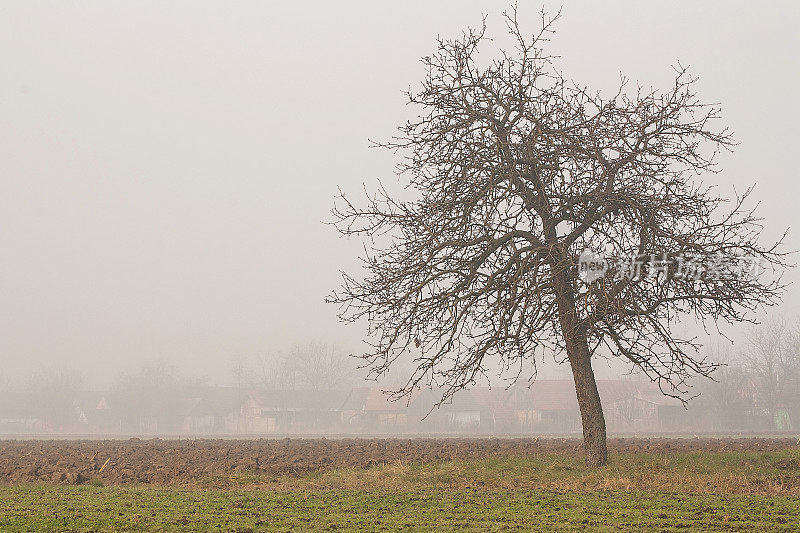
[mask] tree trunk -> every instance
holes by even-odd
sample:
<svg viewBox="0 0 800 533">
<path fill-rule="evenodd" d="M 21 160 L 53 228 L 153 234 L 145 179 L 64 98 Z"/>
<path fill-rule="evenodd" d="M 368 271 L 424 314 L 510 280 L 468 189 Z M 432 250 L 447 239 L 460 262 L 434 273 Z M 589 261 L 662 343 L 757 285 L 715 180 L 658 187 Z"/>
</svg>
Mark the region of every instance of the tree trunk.
<svg viewBox="0 0 800 533">
<path fill-rule="evenodd" d="M 607 465 L 607 451 L 605 419 L 591 363 L 591 356 L 585 331 L 578 323 L 575 297 L 565 269 L 560 269 L 558 274 L 554 276 L 559 318 L 568 358 L 571 365 L 582 423 L 586 465 L 594 467 Z"/>
<path fill-rule="evenodd" d="M 568 353 L 574 379 L 577 399 L 580 410 L 583 430 L 585 458 L 587 466 L 597 467 L 606 465 L 608 457 L 606 439 L 606 427 L 604 415 L 588 350 L 585 339 L 583 339 L 582 347 L 580 340 L 567 343 L 574 346 L 576 352 Z"/>
</svg>

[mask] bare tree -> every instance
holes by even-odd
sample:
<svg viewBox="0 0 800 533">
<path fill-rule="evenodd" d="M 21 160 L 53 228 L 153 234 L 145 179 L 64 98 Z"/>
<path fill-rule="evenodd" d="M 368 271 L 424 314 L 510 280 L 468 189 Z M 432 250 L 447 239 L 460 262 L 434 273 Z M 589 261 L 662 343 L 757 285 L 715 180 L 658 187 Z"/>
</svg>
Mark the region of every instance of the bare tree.
<svg viewBox="0 0 800 533">
<path fill-rule="evenodd" d="M 60 368 L 41 368 L 30 375 L 28 382 L 28 390 L 34 393 L 33 408 L 49 429 L 54 430 L 65 430 L 79 422 L 79 410 L 76 404 L 77 396 L 86 389 L 84 374 L 74 369 Z"/>
<path fill-rule="evenodd" d="M 229 363 L 229 370 L 234 383 L 238 389 L 242 389 L 251 384 L 253 376 L 253 370 L 248 364 L 246 357 L 238 354 L 231 357 Z"/>
<path fill-rule="evenodd" d="M 231 356 L 229 363 L 229 370 L 233 381 L 238 389 L 252 386 L 269 389 L 293 388 L 293 383 L 289 383 L 290 379 L 286 374 L 286 360 L 279 352 L 263 351 L 251 357 L 242 355 Z"/>
<path fill-rule="evenodd" d="M 283 389 L 290 390 L 305 389 L 320 390 L 345 389 L 354 385 L 359 377 L 356 361 L 335 345 L 322 342 L 311 342 L 304 344 L 296 344 L 287 353 L 273 352 L 263 352 L 254 357 L 254 364 L 252 368 L 243 361 L 241 368 L 242 379 L 266 389 Z"/>
<path fill-rule="evenodd" d="M 665 393 L 683 397 L 689 375 L 710 373 L 716 366 L 697 355 L 697 343 L 673 333 L 676 318 L 687 314 L 701 320 L 741 321 L 751 309 L 774 301 L 782 289 L 778 280 L 763 282 L 754 273 L 732 276 L 686 275 L 680 261 L 688 256 L 694 264 L 729 264 L 747 256 L 779 269 L 785 265 L 778 247 L 759 245 L 760 222 L 744 203 L 749 190 L 730 203 L 699 182 L 698 175 L 715 171 L 714 154 L 733 145 L 727 130 L 712 129 L 719 110 L 700 102 L 693 92 L 693 80 L 683 68 L 677 69 L 675 83 L 664 92 L 629 87 L 623 78 L 618 92 L 607 98 L 565 79 L 543 47 L 551 34 L 554 18 L 542 13 L 542 27 L 530 37 L 520 30 L 515 10 L 504 17 L 516 48 L 489 61 L 477 56 L 485 41 L 486 25 L 452 40 L 440 39 L 435 54 L 421 59 L 427 71 L 420 88 L 407 93 L 409 102 L 421 113 L 403 126 L 393 140 L 378 144 L 405 155 L 398 170 L 414 197 L 403 201 L 381 186 L 360 205 L 342 193 L 334 209 L 335 224 L 343 234 L 370 238 L 363 261 L 367 272 L 363 278 L 345 274 L 342 287 L 328 298 L 342 307 L 340 319 L 350 322 L 366 319 L 374 348 L 363 355 L 373 375 L 381 375 L 403 352 L 415 351 L 417 368 L 397 396 L 426 385 L 444 387 L 443 401 L 481 377 L 492 359 L 508 365 L 544 347 L 570 363 L 581 413 L 587 464 L 607 464 L 605 422 L 592 367 L 594 354 L 624 357 L 660 384 Z M 614 264 L 595 280 L 581 275 L 578 261 L 583 250 L 597 250 L 612 258 L 653 256 L 670 260 L 663 272 L 654 261 L 642 260 L 640 275 L 623 275 L 624 264 Z"/>
<path fill-rule="evenodd" d="M 268 351 L 262 351 L 254 356 L 253 384 L 263 389 L 268 389 L 285 388 L 280 384 L 283 380 L 283 362 L 281 354 Z"/>
<path fill-rule="evenodd" d="M 323 343 L 312 343 L 294 346 L 286 356 L 283 365 L 283 372 L 286 377 L 295 387 L 316 390 L 347 389 L 354 383 L 355 373 L 355 366 L 347 355 L 334 345 Z"/>
<path fill-rule="evenodd" d="M 750 376 L 745 368 L 737 361 L 730 361 L 731 357 L 727 356 L 729 362 L 715 371 L 713 380 L 705 380 L 701 383 L 699 395 L 705 398 L 704 404 L 711 416 L 711 425 L 702 429 L 720 431 L 745 428 L 748 424 L 753 422 L 752 417 L 754 402 Z M 711 350 L 710 359 L 716 361 L 721 361 L 725 359 L 722 347 L 718 345 Z"/>
<path fill-rule="evenodd" d="M 751 372 L 754 379 L 760 405 L 769 415 L 773 424 L 779 410 L 786 410 L 787 414 L 797 418 L 797 412 L 791 409 L 800 399 L 800 327 L 797 322 L 791 323 L 781 318 L 776 318 L 749 330 L 747 349 L 743 353 L 747 369 Z"/>
<path fill-rule="evenodd" d="M 117 390 L 154 391 L 177 386 L 184 380 L 178 376 L 175 367 L 163 359 L 158 359 L 154 360 L 144 360 L 140 362 L 136 368 L 122 371 L 115 378 L 113 387 Z"/>
</svg>

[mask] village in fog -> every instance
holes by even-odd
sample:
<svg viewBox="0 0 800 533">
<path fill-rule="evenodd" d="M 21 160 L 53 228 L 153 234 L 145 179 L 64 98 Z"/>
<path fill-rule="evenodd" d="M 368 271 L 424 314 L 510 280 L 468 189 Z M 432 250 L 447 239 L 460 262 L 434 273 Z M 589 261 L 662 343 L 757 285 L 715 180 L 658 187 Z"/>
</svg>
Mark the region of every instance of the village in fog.
<svg viewBox="0 0 800 533">
<path fill-rule="evenodd" d="M 391 396 L 392 383 L 363 380 L 356 360 L 330 344 L 312 343 L 297 346 L 283 356 L 232 357 L 228 385 L 215 385 L 182 376 L 176 368 L 163 362 L 143 363 L 133 370 L 119 374 L 109 390 L 91 390 L 78 372 L 40 370 L 15 391 L 7 385 L 0 393 L 0 438 L 57 437 L 107 438 L 112 437 L 238 437 L 271 438 L 298 436 L 450 436 L 579 435 L 582 426 L 573 382 L 562 375 L 545 375 L 528 384 L 523 377 L 505 386 L 476 386 L 458 392 L 450 401 L 440 402 L 444 392 L 435 388 L 420 389 L 406 398 Z M 610 435 L 722 435 L 777 434 L 797 430 L 800 419 L 800 341 L 796 325 L 783 321 L 750 328 L 745 351 L 717 370 L 715 380 L 698 380 L 688 396 L 670 395 L 640 373 L 597 380 L 605 410 Z"/>
<path fill-rule="evenodd" d="M 148 389 L 104 392 L 58 391 L 39 393 L 0 392 L 0 438 L 22 438 L 56 436 L 107 438 L 112 437 L 270 437 L 340 435 L 442 436 L 547 434 L 561 435 L 580 434 L 580 414 L 574 396 L 574 386 L 569 380 L 537 380 L 532 387 L 516 386 L 506 389 L 475 388 L 459 392 L 451 402 L 434 409 L 442 394 L 435 389 L 423 391 L 407 400 L 392 401 L 380 388 L 354 388 L 346 390 L 271 390 L 189 385 L 168 389 Z M 797 397 L 790 407 L 783 405 L 772 411 L 762 402 L 755 384 L 742 379 L 706 387 L 706 394 L 685 407 L 680 400 L 664 396 L 655 384 L 640 380 L 598 380 L 610 434 L 735 434 L 755 432 L 771 433 L 793 429 L 789 417 L 799 415 Z"/>
</svg>

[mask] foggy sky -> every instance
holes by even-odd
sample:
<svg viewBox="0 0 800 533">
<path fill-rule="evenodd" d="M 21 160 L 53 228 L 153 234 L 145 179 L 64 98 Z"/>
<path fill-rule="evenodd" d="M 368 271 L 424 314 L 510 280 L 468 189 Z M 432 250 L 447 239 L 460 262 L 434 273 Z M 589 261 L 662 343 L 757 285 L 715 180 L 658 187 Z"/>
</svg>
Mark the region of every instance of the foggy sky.
<svg viewBox="0 0 800 533">
<path fill-rule="evenodd" d="M 452 1 L 444 2 L 42 2 L 20 0 L 0 2 L 0 342 L 1 374 L 14 378 L 42 366 L 74 366 L 101 383 L 137 360 L 164 358 L 195 375 L 225 380 L 230 358 L 317 339 L 356 349 L 362 330 L 340 326 L 323 298 L 338 284 L 340 269 L 354 270 L 361 245 L 340 239 L 326 221 L 338 186 L 353 192 L 380 179 L 393 182 L 394 156 L 368 147 L 368 138 L 385 138 L 410 114 L 401 91 L 423 78 L 419 58 L 434 51 L 435 35 L 454 36 L 488 12 L 489 34 L 501 35 L 503 3 Z M 566 2 L 549 51 L 559 55 L 564 74 L 594 88 L 614 89 L 621 72 L 643 84 L 666 88 L 673 78 L 670 66 L 680 61 L 701 77 L 698 89 L 702 100 L 719 102 L 740 146 L 720 159 L 725 172 L 707 181 L 719 183 L 724 194 L 755 182 L 769 237 L 798 225 L 796 156 L 800 115 L 800 6 L 795 2 L 718 2 Z M 532 32 L 538 23 L 536 9 L 526 3 L 520 19 Z M 796 286 L 786 295 L 785 312 L 798 313 Z M 800 249 L 796 231 L 789 236 L 788 248 Z"/>
</svg>

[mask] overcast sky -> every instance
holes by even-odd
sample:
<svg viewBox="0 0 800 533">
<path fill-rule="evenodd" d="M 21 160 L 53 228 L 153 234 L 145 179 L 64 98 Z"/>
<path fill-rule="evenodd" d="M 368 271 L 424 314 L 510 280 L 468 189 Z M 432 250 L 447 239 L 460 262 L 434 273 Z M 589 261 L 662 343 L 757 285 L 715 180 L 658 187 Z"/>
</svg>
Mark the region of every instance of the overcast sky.
<svg viewBox="0 0 800 533">
<path fill-rule="evenodd" d="M 436 34 L 455 35 L 488 12 L 489 33 L 501 35 L 503 3 L 457 1 L 421 2 L 48 2 L 4 0 L 0 7 L 0 372 L 16 380 L 37 367 L 77 367 L 100 384 L 138 360 L 162 358 L 215 382 L 227 379 L 230 358 L 313 340 L 334 342 L 351 349 L 357 347 L 361 330 L 340 326 L 323 298 L 338 283 L 340 269 L 355 267 L 359 244 L 343 240 L 325 224 L 337 186 L 353 191 L 378 179 L 393 181 L 393 155 L 368 148 L 368 138 L 386 138 L 409 113 L 401 91 L 422 79 L 420 57 L 433 51 Z M 724 118 L 740 143 L 734 155 L 722 158 L 724 173 L 711 179 L 725 188 L 755 183 L 770 236 L 792 226 L 789 246 L 798 250 L 797 160 L 800 117 L 800 5 L 796 2 L 566 2 L 550 51 L 560 55 L 565 74 L 590 86 L 611 89 L 622 72 L 646 85 L 666 87 L 678 60 L 700 75 L 700 98 L 722 102 Z M 525 7 L 520 18 L 532 31 L 538 23 L 536 9 Z M 785 312 L 798 312 L 796 286 L 787 295 Z"/>
</svg>

